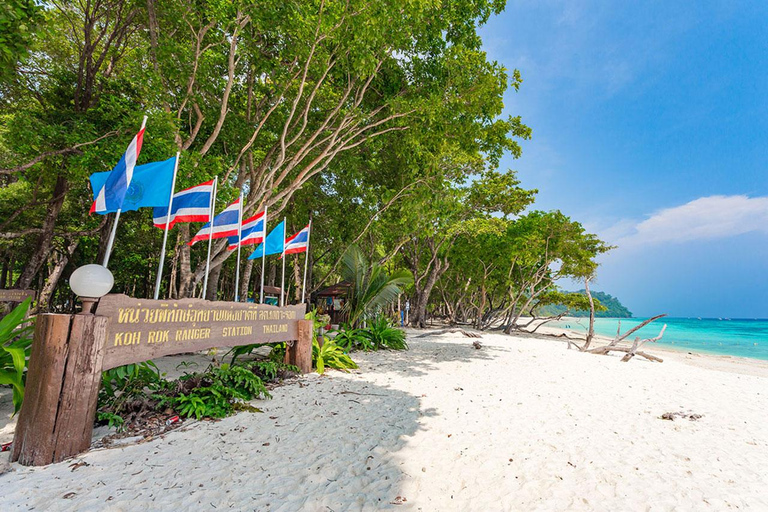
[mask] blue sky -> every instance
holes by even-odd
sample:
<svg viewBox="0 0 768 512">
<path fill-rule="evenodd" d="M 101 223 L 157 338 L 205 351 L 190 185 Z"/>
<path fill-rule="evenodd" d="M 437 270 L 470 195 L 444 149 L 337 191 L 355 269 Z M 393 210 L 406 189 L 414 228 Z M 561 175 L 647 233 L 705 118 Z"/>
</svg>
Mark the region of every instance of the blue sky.
<svg viewBox="0 0 768 512">
<path fill-rule="evenodd" d="M 537 208 L 561 210 L 619 248 L 602 258 L 596 288 L 618 296 L 638 317 L 663 312 L 676 316 L 729 317 L 737 318 L 768 317 L 768 1 L 637 1 L 546 0 L 534 2 L 510 1 L 504 13 L 491 19 L 481 32 L 489 57 L 522 72 L 524 83 L 519 93 L 511 91 L 504 97 L 508 114 L 520 115 L 533 130 L 533 140 L 524 142 L 521 160 L 506 159 L 501 165 L 518 171 L 525 186 L 540 189 Z"/>
</svg>

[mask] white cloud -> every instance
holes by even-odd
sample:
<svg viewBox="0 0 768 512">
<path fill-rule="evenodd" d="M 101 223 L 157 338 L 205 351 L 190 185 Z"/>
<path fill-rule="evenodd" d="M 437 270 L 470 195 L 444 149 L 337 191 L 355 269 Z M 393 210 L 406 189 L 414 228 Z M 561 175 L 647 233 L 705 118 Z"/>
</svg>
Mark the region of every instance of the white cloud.
<svg viewBox="0 0 768 512">
<path fill-rule="evenodd" d="M 768 197 L 749 197 L 745 195 L 722 196 L 717 195 L 700 198 L 679 206 L 661 210 L 636 225 L 632 231 L 616 240 L 616 244 L 622 247 L 664 243 L 677 243 L 696 240 L 704 240 L 730 237 L 755 231 L 768 233 Z"/>
</svg>

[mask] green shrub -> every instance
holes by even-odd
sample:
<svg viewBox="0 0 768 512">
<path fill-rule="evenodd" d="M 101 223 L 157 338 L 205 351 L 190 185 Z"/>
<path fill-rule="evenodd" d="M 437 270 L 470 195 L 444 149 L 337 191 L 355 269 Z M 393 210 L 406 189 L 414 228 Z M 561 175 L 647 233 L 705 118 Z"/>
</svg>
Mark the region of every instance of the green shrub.
<svg viewBox="0 0 768 512">
<path fill-rule="evenodd" d="M 368 351 L 376 349 L 369 338 L 366 334 L 365 329 L 359 329 L 351 328 L 348 324 L 343 326 L 337 331 L 335 331 L 334 342 L 348 352 L 354 350 L 361 350 Z"/>
<path fill-rule="evenodd" d="M 203 374 L 191 374 L 179 380 L 194 381 L 196 385 L 190 390 L 171 397 L 161 397 L 159 405 L 167 405 L 175 409 L 180 416 L 187 417 L 194 417 L 199 420 L 204 417 L 221 418 L 232 414 L 237 407 L 238 403 L 261 397 L 272 398 L 260 378 L 250 369 L 240 366 L 231 366 L 223 363 L 220 367 L 213 367 Z"/>
<path fill-rule="evenodd" d="M 14 415 L 20 410 L 24 397 L 27 358 L 29 358 L 32 340 L 33 322 L 25 318 L 32 299 L 28 298 L 7 315 L 0 320 L 0 384 L 13 386 L 13 394 Z"/>
<path fill-rule="evenodd" d="M 405 333 L 394 325 L 386 316 L 379 316 L 364 330 L 363 335 L 367 337 L 375 350 L 379 350 L 383 348 L 394 350 L 408 350 Z"/>
<path fill-rule="evenodd" d="M 344 371 L 352 369 L 358 368 L 357 364 L 344 352 L 343 348 L 339 346 L 331 339 L 326 339 L 322 347 L 320 347 L 315 337 L 313 341 L 313 363 L 319 374 L 323 374 L 326 368 L 332 368 Z"/>
<path fill-rule="evenodd" d="M 253 361 L 244 366 L 265 381 L 274 381 L 279 379 L 293 376 L 301 373 L 300 369 L 296 366 L 276 361 Z"/>
</svg>

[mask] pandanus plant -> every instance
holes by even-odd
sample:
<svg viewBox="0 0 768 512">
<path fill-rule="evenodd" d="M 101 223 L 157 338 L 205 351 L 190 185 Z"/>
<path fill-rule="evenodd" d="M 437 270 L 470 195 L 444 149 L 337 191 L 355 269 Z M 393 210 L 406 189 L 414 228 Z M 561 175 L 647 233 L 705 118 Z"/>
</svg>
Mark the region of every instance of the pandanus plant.
<svg viewBox="0 0 768 512">
<path fill-rule="evenodd" d="M 348 316 L 348 322 L 351 327 L 355 327 L 366 318 L 371 317 L 396 300 L 399 294 L 403 292 L 403 287 L 412 283 L 412 276 L 406 271 L 401 269 L 389 275 L 384 267 L 375 262 L 369 262 L 361 250 L 357 246 L 353 245 L 348 248 L 343 257 L 341 273 L 343 280 L 350 284 L 349 294 L 344 308 Z"/>
</svg>

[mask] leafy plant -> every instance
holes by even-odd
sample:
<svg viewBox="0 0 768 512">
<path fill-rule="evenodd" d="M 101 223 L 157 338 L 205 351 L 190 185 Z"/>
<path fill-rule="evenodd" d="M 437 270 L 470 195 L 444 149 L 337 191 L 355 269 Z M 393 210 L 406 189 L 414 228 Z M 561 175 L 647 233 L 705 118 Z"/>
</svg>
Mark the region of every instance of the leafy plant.
<svg viewBox="0 0 768 512">
<path fill-rule="evenodd" d="M 287 374 L 300 374 L 301 372 L 299 368 L 294 365 L 273 361 L 252 361 L 245 366 L 264 381 L 273 381 L 278 379 Z"/>
<path fill-rule="evenodd" d="M 326 368 L 332 368 L 344 371 L 352 369 L 358 368 L 357 364 L 345 353 L 343 348 L 338 345 L 331 339 L 326 339 L 321 348 L 316 339 L 313 342 L 313 362 L 319 374 L 323 374 Z"/>
<path fill-rule="evenodd" d="M 196 379 L 199 385 L 187 392 L 173 397 L 162 397 L 160 403 L 172 406 L 182 417 L 193 417 L 200 419 L 204 417 L 219 418 L 227 416 L 233 412 L 240 401 L 247 401 L 259 397 L 272 398 L 260 378 L 246 367 L 223 364 L 219 367 L 212 367 L 205 374 L 187 376 L 186 380 Z"/>
<path fill-rule="evenodd" d="M 375 347 L 371 344 L 371 340 L 366 334 L 364 329 L 357 329 L 351 328 L 348 324 L 341 327 L 335 334 L 333 341 L 347 352 L 354 350 L 362 350 L 366 351 L 375 350 Z"/>
<path fill-rule="evenodd" d="M 232 360 L 231 358 L 230 364 L 235 364 L 237 358 L 243 355 L 247 355 L 252 353 L 256 349 L 264 344 L 249 344 L 247 345 L 237 346 L 230 349 L 226 355 L 232 355 Z"/>
<path fill-rule="evenodd" d="M 102 372 L 102 386 L 100 393 L 105 394 L 105 397 L 116 396 L 118 392 L 124 393 L 130 389 L 142 389 L 153 384 L 161 383 L 162 378 L 159 369 L 153 361 L 148 361 L 116 367 Z"/>
<path fill-rule="evenodd" d="M 403 287 L 413 282 L 411 275 L 405 270 L 397 270 L 391 274 L 387 273 L 384 267 L 375 262 L 370 262 L 357 246 L 351 245 L 343 255 L 341 272 L 343 280 L 350 283 L 350 289 L 345 308 L 348 314 L 348 322 L 353 328 L 364 318 L 374 315 L 396 300 Z"/>
<path fill-rule="evenodd" d="M 0 384 L 13 386 L 13 394 L 14 416 L 20 409 L 24 399 L 26 363 L 30 352 L 32 340 L 31 334 L 34 328 L 33 322 L 25 318 L 32 299 L 28 298 L 7 315 L 0 322 Z"/>
<path fill-rule="evenodd" d="M 406 340 L 405 333 L 401 330 L 394 326 L 390 320 L 381 314 L 374 320 L 370 324 L 367 328 L 363 330 L 363 335 L 369 339 L 370 343 L 374 347 L 374 350 L 379 350 L 383 348 L 394 350 L 407 350 L 408 346 Z"/>
</svg>

